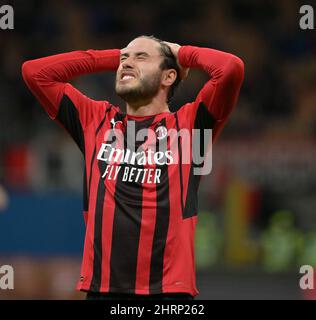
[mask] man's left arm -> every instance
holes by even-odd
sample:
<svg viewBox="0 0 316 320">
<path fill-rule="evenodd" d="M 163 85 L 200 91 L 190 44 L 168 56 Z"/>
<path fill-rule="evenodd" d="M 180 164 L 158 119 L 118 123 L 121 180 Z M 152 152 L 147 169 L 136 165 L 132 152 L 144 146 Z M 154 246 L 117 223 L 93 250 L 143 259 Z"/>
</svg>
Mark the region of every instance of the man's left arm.
<svg viewBox="0 0 316 320">
<path fill-rule="evenodd" d="M 210 78 L 200 91 L 195 100 L 191 112 L 198 112 L 197 108 L 205 108 L 211 117 L 213 130 L 213 142 L 223 127 L 226 121 L 237 101 L 239 94 L 240 88 L 244 78 L 244 65 L 241 59 L 234 55 L 224 52 L 212 49 L 192 46 L 181 46 L 178 51 L 178 62 L 182 68 L 196 68 L 204 71 L 208 74 Z M 207 116 L 200 120 L 204 121 L 209 121 Z M 189 107 L 187 112 L 190 112 Z M 201 113 L 203 116 L 203 110 Z"/>
</svg>

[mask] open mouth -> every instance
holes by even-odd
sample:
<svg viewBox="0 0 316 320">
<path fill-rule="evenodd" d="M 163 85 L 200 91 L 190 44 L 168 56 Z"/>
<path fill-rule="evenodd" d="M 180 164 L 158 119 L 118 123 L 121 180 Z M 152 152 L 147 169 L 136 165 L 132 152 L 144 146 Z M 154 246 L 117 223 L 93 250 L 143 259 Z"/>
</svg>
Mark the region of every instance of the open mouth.
<svg viewBox="0 0 316 320">
<path fill-rule="evenodd" d="M 133 73 L 125 72 L 124 71 L 121 75 L 120 80 L 124 81 L 132 79 L 135 79 L 136 77 Z"/>
</svg>

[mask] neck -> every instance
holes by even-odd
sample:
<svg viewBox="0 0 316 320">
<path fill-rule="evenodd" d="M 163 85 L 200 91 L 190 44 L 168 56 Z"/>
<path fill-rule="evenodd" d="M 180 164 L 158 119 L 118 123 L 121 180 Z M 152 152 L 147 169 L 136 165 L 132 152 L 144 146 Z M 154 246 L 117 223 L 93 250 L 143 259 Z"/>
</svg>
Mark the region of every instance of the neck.
<svg viewBox="0 0 316 320">
<path fill-rule="evenodd" d="M 169 107 L 165 99 L 161 99 L 157 96 L 156 96 L 148 101 L 141 101 L 130 103 L 132 102 L 127 102 L 126 107 L 127 114 L 133 116 L 147 116 L 154 115 L 165 112 L 170 112 Z"/>
</svg>

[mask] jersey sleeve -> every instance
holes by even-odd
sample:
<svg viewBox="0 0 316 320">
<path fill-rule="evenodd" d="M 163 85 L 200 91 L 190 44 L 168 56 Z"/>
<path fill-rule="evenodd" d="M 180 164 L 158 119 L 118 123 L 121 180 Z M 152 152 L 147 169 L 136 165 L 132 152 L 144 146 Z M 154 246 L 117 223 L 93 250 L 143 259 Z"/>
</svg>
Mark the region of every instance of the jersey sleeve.
<svg viewBox="0 0 316 320">
<path fill-rule="evenodd" d="M 213 142 L 215 140 L 226 122 L 231 112 L 237 101 L 240 89 L 244 76 L 244 65 L 241 59 L 236 56 L 229 53 L 207 48 L 203 48 L 191 46 L 182 46 L 179 50 L 178 58 L 181 66 L 188 68 L 196 68 L 204 71 L 208 74 L 210 78 L 202 88 L 194 101 L 183 106 L 179 111 L 182 118 L 189 122 L 189 127 L 201 129 L 203 128 L 212 129 Z"/>
<path fill-rule="evenodd" d="M 105 102 L 92 100 L 71 85 L 69 81 L 81 75 L 104 71 L 115 71 L 119 64 L 119 58 L 120 50 L 115 49 L 111 50 L 97 50 L 77 51 L 50 56 L 25 62 L 22 66 L 22 73 L 24 80 L 31 91 L 51 118 L 61 123 L 73 138 L 82 150 L 82 132 L 89 124 L 92 120 L 97 108 L 105 104 Z"/>
</svg>

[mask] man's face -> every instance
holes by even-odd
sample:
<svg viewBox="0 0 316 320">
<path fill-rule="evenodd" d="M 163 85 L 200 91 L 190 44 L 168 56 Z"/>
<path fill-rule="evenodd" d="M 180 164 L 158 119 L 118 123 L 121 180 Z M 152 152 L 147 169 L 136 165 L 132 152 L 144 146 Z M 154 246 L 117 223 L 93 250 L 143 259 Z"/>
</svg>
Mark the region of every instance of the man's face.
<svg viewBox="0 0 316 320">
<path fill-rule="evenodd" d="M 161 83 L 162 70 L 159 68 L 163 58 L 160 51 L 159 43 L 151 39 L 141 38 L 137 38 L 129 43 L 127 47 L 121 50 L 120 64 L 116 76 L 116 92 L 121 98 L 127 102 L 134 102 L 150 100 L 158 93 Z"/>
</svg>

